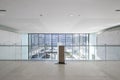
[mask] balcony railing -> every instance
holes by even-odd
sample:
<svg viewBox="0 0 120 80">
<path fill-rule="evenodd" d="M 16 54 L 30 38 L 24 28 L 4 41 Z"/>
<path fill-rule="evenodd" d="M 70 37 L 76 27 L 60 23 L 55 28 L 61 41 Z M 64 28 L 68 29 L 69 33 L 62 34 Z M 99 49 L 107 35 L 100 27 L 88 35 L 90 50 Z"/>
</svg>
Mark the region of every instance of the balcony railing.
<svg viewBox="0 0 120 80">
<path fill-rule="evenodd" d="M 65 46 L 65 59 L 68 60 L 120 60 L 120 45 L 81 45 L 78 47 L 79 46 L 68 47 L 70 46 Z M 44 47 L 39 47 L 32 49 L 30 49 L 28 45 L 0 45 L 0 60 L 57 60 L 58 58 L 58 49 L 56 48 L 50 48 L 44 49 Z"/>
</svg>

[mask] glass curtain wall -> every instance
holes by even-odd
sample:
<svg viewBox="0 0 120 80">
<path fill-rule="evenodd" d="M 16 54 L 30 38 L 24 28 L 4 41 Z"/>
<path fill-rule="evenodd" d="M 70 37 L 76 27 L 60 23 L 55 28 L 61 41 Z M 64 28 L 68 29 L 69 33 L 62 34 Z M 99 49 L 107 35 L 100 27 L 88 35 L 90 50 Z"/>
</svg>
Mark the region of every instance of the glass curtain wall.
<svg viewBox="0 0 120 80">
<path fill-rule="evenodd" d="M 89 34 L 84 34 L 74 33 L 76 34 L 68 33 L 36 33 L 38 34 L 34 33 L 29 33 L 29 59 L 32 60 L 57 60 L 58 56 L 58 45 L 61 44 L 59 45 L 64 45 L 65 47 L 65 59 L 68 60 L 87 60 L 89 57 L 88 53 L 89 51 L 89 47 L 86 45 L 89 45 Z"/>
</svg>

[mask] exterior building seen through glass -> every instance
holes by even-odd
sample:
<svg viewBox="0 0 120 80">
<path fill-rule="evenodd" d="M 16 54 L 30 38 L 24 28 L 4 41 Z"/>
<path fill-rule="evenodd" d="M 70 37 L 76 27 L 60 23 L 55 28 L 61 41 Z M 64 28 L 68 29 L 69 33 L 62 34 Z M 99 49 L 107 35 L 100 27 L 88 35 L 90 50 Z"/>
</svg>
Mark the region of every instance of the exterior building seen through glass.
<svg viewBox="0 0 120 80">
<path fill-rule="evenodd" d="M 32 60 L 57 60 L 58 56 L 58 45 L 64 45 L 65 47 L 65 59 L 68 60 L 87 60 L 88 58 L 89 46 L 88 48 L 89 42 L 89 34 L 85 34 L 87 33 L 83 34 L 75 33 L 76 34 L 70 33 L 29 33 L 29 59 Z"/>
</svg>

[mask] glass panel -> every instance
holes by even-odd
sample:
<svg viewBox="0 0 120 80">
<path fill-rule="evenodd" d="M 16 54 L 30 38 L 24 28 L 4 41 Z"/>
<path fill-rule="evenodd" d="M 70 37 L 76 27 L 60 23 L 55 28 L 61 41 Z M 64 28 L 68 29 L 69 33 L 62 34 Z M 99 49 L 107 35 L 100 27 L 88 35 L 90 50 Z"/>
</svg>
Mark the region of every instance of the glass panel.
<svg viewBox="0 0 120 80">
<path fill-rule="evenodd" d="M 65 46 L 65 56 L 66 60 L 120 60 L 120 46 L 118 45 L 96 45 L 96 39 L 95 37 L 96 35 L 89 36 L 88 34 L 72 34 L 68 33 L 64 34 L 53 33 L 51 34 L 32 34 L 26 35 L 28 34 L 23 35 L 22 38 L 22 45 L 19 45 L 15 43 L 14 44 L 2 43 L 0 45 L 0 52 L 1 50 L 0 59 L 3 60 L 17 60 L 21 59 L 22 60 L 26 59 L 27 61 L 28 57 L 32 60 L 58 60 L 58 47 L 57 45 L 59 42 Z M 27 49 L 29 49 L 29 55 L 29 57 L 27 53 L 28 51 Z M 28 37 L 29 36 L 29 43 L 28 41 Z M 92 40 L 89 40 L 90 39 Z M 88 45 L 89 44 L 91 45 Z M 29 48 L 28 47 L 29 45 Z"/>
<path fill-rule="evenodd" d="M 58 47 L 52 47 L 52 52 L 51 56 L 52 58 L 50 59 L 57 60 L 58 58 Z"/>
<path fill-rule="evenodd" d="M 44 58 L 48 60 L 52 59 L 51 58 L 51 55 L 52 51 L 51 47 L 45 47 L 45 54 L 43 58 Z"/>
<path fill-rule="evenodd" d="M 95 60 L 96 47 L 96 34 L 95 33 L 91 33 L 89 36 L 89 60 Z"/>
<path fill-rule="evenodd" d="M 38 47 L 38 34 L 34 34 L 34 42 L 36 47 Z"/>
<path fill-rule="evenodd" d="M 58 47 L 58 43 L 59 35 L 57 34 L 52 34 L 52 46 L 51 51 L 52 49 L 51 58 L 53 60 L 57 60 L 58 56 L 57 58 L 58 54 L 57 56 Z"/>
<path fill-rule="evenodd" d="M 39 58 L 40 60 L 44 60 L 45 58 L 45 48 L 43 47 L 39 47 L 39 51 L 38 49 L 39 53 Z"/>
<path fill-rule="evenodd" d="M 20 60 L 20 58 L 24 60 L 28 60 L 28 38 L 28 34 L 23 34 L 22 37 L 22 47 L 20 45 L 16 46 L 16 51 L 19 51 L 17 52 L 19 53 L 15 52 L 17 53 L 17 56 Z M 22 54 L 21 53 L 21 49 L 19 48 L 22 48 Z M 31 44 L 30 46 L 29 44 L 30 48 L 29 49 L 31 49 Z M 19 57 L 18 54 L 20 55 L 23 55 Z M 30 36 L 29 37 L 30 39 Z M 30 42 L 29 41 L 29 43 L 30 43 Z"/>
<path fill-rule="evenodd" d="M 73 47 L 73 59 L 76 60 L 80 60 L 80 48 L 78 47 Z"/>
<path fill-rule="evenodd" d="M 24 58 L 22 56 L 22 50 L 21 52 L 22 48 L 21 46 L 13 45 L 0 45 L 0 52 L 1 50 L 0 56 L 0 60 L 24 60 Z M 25 53 L 25 55 L 26 55 L 26 54 Z"/>
<path fill-rule="evenodd" d="M 88 55 L 89 57 L 88 50 L 89 50 L 88 43 L 88 34 L 80 34 L 80 54 L 81 60 L 88 60 L 89 59 Z"/>
<path fill-rule="evenodd" d="M 88 45 L 88 35 L 86 34 L 80 34 L 80 45 Z"/>
<path fill-rule="evenodd" d="M 45 57 L 45 48 L 43 47 L 39 47 L 39 48 L 32 50 L 31 50 L 30 54 L 32 55 L 30 56 L 32 60 L 41 60 L 45 59 L 44 55 Z"/>
<path fill-rule="evenodd" d="M 65 47 L 65 59 L 68 60 L 72 60 L 73 58 L 72 51 L 72 47 Z"/>
<path fill-rule="evenodd" d="M 20 47 L 22 46 L 15 46 L 15 59 L 18 60 L 28 60 L 28 47 L 26 46 L 22 47 L 24 46 Z M 22 52 L 21 50 L 22 48 Z M 28 38 L 27 37 L 27 39 L 28 39 Z"/>
<path fill-rule="evenodd" d="M 11 47 L 13 46 L 7 46 L 3 45 L 5 46 L 0 46 L 0 51 L 1 51 L 0 55 L 0 59 L 3 60 L 10 60 L 15 59 L 15 46 Z"/>
<path fill-rule="evenodd" d="M 106 49 L 106 60 L 120 60 L 120 47 L 118 46 L 107 46 Z"/>
<path fill-rule="evenodd" d="M 79 38 L 79 34 L 73 34 L 73 45 L 79 45 L 79 41 L 80 43 Z"/>
<path fill-rule="evenodd" d="M 33 35 L 32 33 L 31 38 L 31 48 L 33 49 L 35 45 L 34 33 Z"/>
<path fill-rule="evenodd" d="M 88 47 L 86 46 L 80 46 L 80 52 L 79 56 L 80 54 L 80 59 L 83 60 L 88 60 Z"/>
<path fill-rule="evenodd" d="M 67 34 L 69 33 L 65 34 L 59 34 L 54 33 L 50 34 L 29 34 L 31 35 L 30 38 L 31 36 L 31 41 L 30 41 L 32 45 L 32 50 L 31 48 L 32 53 L 30 53 L 32 56 L 32 58 L 37 59 L 43 60 L 41 59 L 50 60 L 57 60 L 58 56 L 57 58 L 58 54 L 57 56 L 58 48 L 58 42 L 60 45 L 64 45 L 65 46 L 65 50 L 66 60 L 77 60 L 81 59 L 85 60 L 88 59 L 88 46 L 87 48 L 88 42 L 88 34 Z M 78 47 L 81 45 L 82 47 Z M 38 44 L 39 46 L 39 47 L 37 46 Z M 40 49 L 43 48 L 45 49 Z M 82 46 L 83 44 L 84 46 Z"/>
<path fill-rule="evenodd" d="M 59 42 L 61 45 L 65 45 L 65 34 L 59 34 Z"/>
<path fill-rule="evenodd" d="M 66 34 L 66 41 L 65 39 L 66 43 L 66 46 L 72 46 L 72 34 Z"/>
<path fill-rule="evenodd" d="M 32 46 L 31 45 L 32 49 L 39 47 L 38 46 L 38 34 L 32 34 L 31 36 L 32 40 L 31 38 Z"/>
<path fill-rule="evenodd" d="M 57 47 L 58 42 L 58 38 L 59 38 L 58 34 L 52 34 L 52 47 Z"/>
<path fill-rule="evenodd" d="M 64 45 L 65 46 L 65 50 L 66 60 L 88 60 L 88 34 L 72 34 L 68 33 L 64 34 L 53 33 L 51 34 L 30 34 L 31 36 L 30 35 L 31 39 L 31 42 L 32 48 L 30 53 L 28 53 L 32 55 L 32 60 L 33 58 L 35 59 L 44 60 L 42 59 L 47 60 L 57 60 L 58 56 L 57 51 L 58 53 L 58 42 L 60 45 Z M 38 43 L 35 43 L 33 42 L 37 41 L 38 39 Z M 40 46 L 38 47 L 36 47 L 37 44 Z M 38 36 L 38 38 L 35 37 Z M 43 49 L 40 48 L 45 48 Z"/>
<path fill-rule="evenodd" d="M 39 44 L 38 42 L 39 46 L 42 46 L 40 47 L 44 46 L 44 40 L 45 42 L 44 38 L 44 34 L 39 34 L 38 39 L 39 37 L 38 41 L 39 39 Z"/>
<path fill-rule="evenodd" d="M 97 46 L 89 46 L 89 60 L 95 60 L 96 47 Z"/>
<path fill-rule="evenodd" d="M 51 48 L 51 34 L 45 34 L 45 42 L 44 46 L 45 50 L 44 57 L 43 58 L 47 60 L 51 60 L 51 57 L 50 56 L 52 51 Z"/>
<path fill-rule="evenodd" d="M 97 46 L 96 50 L 97 48 L 97 51 L 95 55 L 95 60 L 105 60 L 106 56 L 105 52 L 106 52 L 105 46 Z"/>
<path fill-rule="evenodd" d="M 51 45 L 51 34 L 45 34 L 45 47 L 50 47 Z"/>
</svg>

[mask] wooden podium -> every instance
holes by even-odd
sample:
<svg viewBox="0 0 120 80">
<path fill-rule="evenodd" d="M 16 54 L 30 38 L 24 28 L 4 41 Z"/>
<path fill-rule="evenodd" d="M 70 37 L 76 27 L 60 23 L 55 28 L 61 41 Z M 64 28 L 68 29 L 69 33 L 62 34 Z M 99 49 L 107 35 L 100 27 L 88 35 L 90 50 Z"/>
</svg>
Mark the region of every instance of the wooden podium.
<svg viewBox="0 0 120 80">
<path fill-rule="evenodd" d="M 59 46 L 59 62 L 57 63 L 61 64 L 65 64 L 65 59 L 64 56 L 65 58 L 64 53 L 64 46 Z"/>
</svg>

